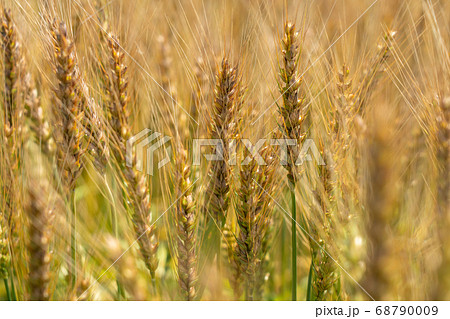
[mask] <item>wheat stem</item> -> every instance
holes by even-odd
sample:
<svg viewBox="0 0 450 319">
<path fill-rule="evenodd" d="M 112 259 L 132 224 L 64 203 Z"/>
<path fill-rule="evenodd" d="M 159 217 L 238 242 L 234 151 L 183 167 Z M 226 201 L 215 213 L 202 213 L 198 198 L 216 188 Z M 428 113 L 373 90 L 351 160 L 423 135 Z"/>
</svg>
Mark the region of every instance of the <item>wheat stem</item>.
<svg viewBox="0 0 450 319">
<path fill-rule="evenodd" d="M 72 224 L 71 231 L 71 257 L 70 264 L 71 272 L 70 270 L 71 276 L 71 288 L 75 288 L 77 280 L 76 266 L 77 260 L 77 254 L 76 247 L 77 243 L 76 230 L 76 217 L 75 196 L 75 192 L 73 191 L 72 190 L 70 198 L 71 224 Z"/>
<path fill-rule="evenodd" d="M 7 296 L 7 300 L 10 301 L 11 301 L 11 295 L 9 289 L 8 280 L 7 278 L 3 278 L 5 279 L 3 280 Z"/>
<path fill-rule="evenodd" d="M 312 301 L 312 285 L 314 261 L 314 257 L 312 255 L 308 277 L 307 292 L 306 297 L 306 301 Z"/>
<path fill-rule="evenodd" d="M 114 234 L 116 240 L 119 236 L 118 231 L 117 216 L 117 212 L 116 207 L 114 204 L 114 197 L 108 182 L 105 171 L 104 173 L 103 171 L 103 176 L 104 184 L 105 184 L 112 204 L 110 206 L 109 204 L 109 209 L 111 228 Z M 119 280 L 117 279 L 116 278 L 117 290 L 117 297 L 119 301 L 122 297 L 124 297 L 124 291 Z"/>
<path fill-rule="evenodd" d="M 292 257 L 291 255 L 292 261 L 292 299 L 294 302 L 297 298 L 297 249 L 296 216 L 296 204 L 295 187 L 295 183 L 291 183 L 290 187 L 291 203 L 292 225 L 291 223 L 292 240 L 291 238 L 292 250 Z"/>
<path fill-rule="evenodd" d="M 281 292 L 283 295 L 286 289 L 285 281 L 286 277 L 286 273 L 285 269 L 287 268 L 286 265 L 286 222 L 284 218 L 281 223 L 281 228 L 280 232 L 281 242 L 280 261 L 281 281 L 281 285 L 280 290 L 281 288 Z"/>
<path fill-rule="evenodd" d="M 15 270 L 13 266 L 11 266 L 12 268 L 12 272 L 11 270 L 12 275 L 10 277 L 10 281 L 11 285 L 10 289 L 11 293 L 12 301 L 17 301 L 16 290 L 14 280 L 14 275 L 16 275 Z"/>
</svg>

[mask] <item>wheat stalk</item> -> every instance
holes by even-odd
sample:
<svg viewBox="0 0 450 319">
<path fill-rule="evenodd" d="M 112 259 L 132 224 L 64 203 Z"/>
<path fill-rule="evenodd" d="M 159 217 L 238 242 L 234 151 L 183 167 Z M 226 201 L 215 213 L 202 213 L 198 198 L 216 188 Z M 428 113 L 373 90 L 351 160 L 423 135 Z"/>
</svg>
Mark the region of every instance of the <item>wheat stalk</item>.
<svg viewBox="0 0 450 319">
<path fill-rule="evenodd" d="M 71 283 L 73 289 L 77 281 L 77 252 L 75 197 L 75 188 L 77 180 L 82 171 L 83 165 L 83 157 L 88 146 L 84 140 L 85 130 L 83 126 L 86 107 L 81 85 L 81 80 L 77 64 L 77 59 L 74 41 L 68 35 L 66 26 L 64 22 L 58 23 L 55 19 L 52 24 L 49 26 L 54 50 L 54 69 L 58 83 L 55 92 L 55 100 L 56 104 L 53 109 L 56 121 L 56 127 L 54 131 L 54 138 L 56 142 L 56 153 L 57 165 L 60 175 L 63 193 L 68 199 L 70 206 L 71 216 L 71 250 L 70 271 Z"/>
<path fill-rule="evenodd" d="M 286 21 L 284 29 L 284 34 L 281 40 L 282 50 L 282 58 L 280 62 L 279 69 L 280 80 L 279 89 L 283 99 L 283 103 L 278 107 L 281 115 L 281 123 L 280 125 L 284 138 L 294 140 L 300 145 L 304 138 L 301 132 L 302 124 L 305 118 L 302 107 L 303 101 L 300 90 L 302 79 L 299 74 L 298 67 L 298 63 L 300 51 L 299 42 L 299 34 L 295 29 L 295 24 Z M 296 301 L 297 295 L 297 256 L 296 251 L 297 247 L 296 216 L 296 200 L 295 196 L 296 172 L 295 162 L 298 157 L 298 147 L 288 148 L 288 158 L 285 167 L 288 172 L 287 176 L 291 195 L 292 207 L 291 215 L 292 221 L 292 299 Z"/>
</svg>

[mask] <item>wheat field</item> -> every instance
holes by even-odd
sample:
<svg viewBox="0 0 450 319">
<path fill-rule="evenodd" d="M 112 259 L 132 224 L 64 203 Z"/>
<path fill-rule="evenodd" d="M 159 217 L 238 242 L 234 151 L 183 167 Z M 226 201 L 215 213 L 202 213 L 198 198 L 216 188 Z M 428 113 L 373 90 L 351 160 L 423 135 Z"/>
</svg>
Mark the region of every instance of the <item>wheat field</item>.
<svg viewBox="0 0 450 319">
<path fill-rule="evenodd" d="M 0 300 L 321 300 L 450 300 L 450 1 L 438 0 L 247 0 L 1 0 L 0 128 Z"/>
</svg>

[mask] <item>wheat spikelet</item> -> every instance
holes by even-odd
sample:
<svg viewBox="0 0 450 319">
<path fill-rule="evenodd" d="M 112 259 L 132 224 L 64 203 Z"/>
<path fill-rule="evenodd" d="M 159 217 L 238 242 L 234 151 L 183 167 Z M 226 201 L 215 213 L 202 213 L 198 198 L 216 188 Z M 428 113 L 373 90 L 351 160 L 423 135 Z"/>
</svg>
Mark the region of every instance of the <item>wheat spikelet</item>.
<svg viewBox="0 0 450 319">
<path fill-rule="evenodd" d="M 107 138 L 105 120 L 103 116 L 103 111 L 95 101 L 91 99 L 87 85 L 81 80 L 82 94 L 82 99 L 83 103 L 86 107 L 84 122 L 88 141 L 88 150 L 92 157 L 94 165 L 101 174 L 104 174 L 105 168 L 109 159 L 109 144 Z"/>
<path fill-rule="evenodd" d="M 49 123 L 46 119 L 44 111 L 41 105 L 41 100 L 35 87 L 30 74 L 28 74 L 25 79 L 26 94 L 25 105 L 26 114 L 30 121 L 29 125 L 37 141 L 41 146 L 42 151 L 49 157 L 51 157 L 55 150 L 55 143 L 53 137 L 53 133 Z"/>
<path fill-rule="evenodd" d="M 350 152 L 352 137 L 353 122 L 355 115 L 355 104 L 356 96 L 353 91 L 352 84 L 352 79 L 350 76 L 350 71 L 347 65 L 343 64 L 341 69 L 338 73 L 336 85 L 336 94 L 334 99 L 334 103 L 332 103 L 334 114 L 331 125 L 332 132 L 336 135 L 335 139 L 337 144 L 336 150 L 343 155 L 337 154 L 335 156 L 343 157 Z"/>
</svg>

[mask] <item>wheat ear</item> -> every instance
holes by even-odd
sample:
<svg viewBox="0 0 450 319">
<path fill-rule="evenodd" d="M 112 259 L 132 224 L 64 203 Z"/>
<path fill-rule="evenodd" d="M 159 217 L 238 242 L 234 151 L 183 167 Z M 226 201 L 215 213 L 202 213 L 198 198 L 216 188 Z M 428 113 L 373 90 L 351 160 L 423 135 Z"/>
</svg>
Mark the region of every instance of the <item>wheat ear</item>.
<svg viewBox="0 0 450 319">
<path fill-rule="evenodd" d="M 238 110 L 240 94 L 239 91 L 239 78 L 237 68 L 231 66 L 225 57 L 222 61 L 221 67 L 216 76 L 216 85 L 214 93 L 214 105 L 212 115 L 212 125 L 210 134 L 210 138 L 220 140 L 221 144 L 218 146 L 222 156 L 222 160 L 213 162 L 210 171 L 210 185 L 207 190 L 207 208 L 206 208 L 220 226 L 224 226 L 227 216 L 230 199 L 230 186 L 231 170 L 228 162 L 230 158 L 228 146 L 236 133 L 236 125 L 235 116 Z"/>
<path fill-rule="evenodd" d="M 23 103 L 21 103 L 19 91 L 22 83 L 23 63 L 23 58 L 20 49 L 16 27 L 12 19 L 11 11 L 8 9 L 4 9 L 1 24 L 1 44 L 4 51 L 3 58 L 4 56 L 4 117 L 4 142 L 6 153 L 6 159 L 8 168 L 6 176 L 3 177 L 7 187 L 5 187 L 5 197 L 6 207 L 5 211 L 7 216 L 10 231 L 13 232 L 19 209 L 17 206 L 18 201 L 19 173 L 19 168 L 21 160 L 22 142 L 22 135 Z"/>
<path fill-rule="evenodd" d="M 26 209 L 29 221 L 29 242 L 28 246 L 29 258 L 29 278 L 30 300 L 48 300 L 49 298 L 50 264 L 51 256 L 49 249 L 51 238 L 51 234 L 50 230 L 54 212 L 53 208 L 55 203 L 53 199 L 49 198 L 48 187 L 45 180 L 41 180 L 38 186 L 32 185 L 29 189 L 29 196 Z"/>
<path fill-rule="evenodd" d="M 18 147 L 19 149 L 23 109 L 22 103 L 18 103 L 19 89 L 23 70 L 23 58 L 20 51 L 20 46 L 15 25 L 12 19 L 12 15 L 10 9 L 4 9 L 3 13 L 1 29 L 2 45 L 4 52 L 4 97 L 5 117 L 4 122 L 5 136 L 9 139 L 13 152 L 10 157 L 16 160 L 10 164 L 14 166 L 18 165 Z"/>
<path fill-rule="evenodd" d="M 195 79 L 194 84 L 195 84 L 194 89 L 192 93 L 192 102 L 190 110 L 190 114 L 199 122 L 199 126 L 197 129 L 197 133 L 198 137 L 202 138 L 206 138 L 207 134 L 207 121 L 205 115 L 207 111 L 206 104 L 209 99 L 211 91 L 209 85 L 210 80 L 207 72 L 206 71 L 207 66 L 204 60 L 199 57 L 196 61 L 193 69 L 194 79 Z"/>
<path fill-rule="evenodd" d="M 367 234 L 371 247 L 363 284 L 365 288 L 375 300 L 382 300 L 388 297 L 390 293 L 393 293 L 392 260 L 394 259 L 398 260 L 400 256 L 393 256 L 392 252 L 394 247 L 401 245 L 401 242 L 394 243 L 393 229 L 392 224 L 395 217 L 396 201 L 396 196 L 395 188 L 392 182 L 396 180 L 395 162 L 391 159 L 395 158 L 391 140 L 393 129 L 387 126 L 383 126 L 381 115 L 377 115 L 374 120 L 373 126 L 369 134 L 369 139 L 367 156 L 368 166 L 368 182 L 365 188 L 366 192 L 366 206 L 368 218 L 367 229 Z M 390 267 L 385 266 L 389 263 Z"/>
<path fill-rule="evenodd" d="M 17 249 L 20 244 L 18 240 L 20 234 L 16 229 L 19 223 L 22 210 L 20 205 L 21 199 L 21 180 L 20 176 L 22 164 L 23 142 L 23 102 L 24 96 L 22 90 L 25 71 L 19 38 L 15 23 L 12 18 L 11 10 L 4 8 L 1 20 L 1 26 L 0 30 L 4 61 L 3 66 L 4 80 L 3 101 L 3 108 L 4 115 L 3 126 L 2 147 L 4 144 L 6 171 L 2 177 L 3 181 L 3 200 L 5 204 L 3 208 L 6 219 L 5 224 L 9 231 L 6 235 L 8 239 L 10 263 L 12 267 L 11 276 L 11 295 L 12 299 L 16 300 L 15 277 L 19 282 L 21 269 L 18 260 L 15 256 L 19 253 Z"/>
<path fill-rule="evenodd" d="M 195 299 L 197 294 L 196 285 L 197 281 L 198 245 L 197 241 L 198 213 L 195 200 L 193 195 L 190 166 L 187 163 L 187 154 L 180 142 L 177 148 L 176 165 L 176 196 L 177 200 L 176 209 L 177 245 L 177 255 L 178 277 L 179 284 L 185 300 L 191 301 Z"/>
<path fill-rule="evenodd" d="M 26 115 L 29 119 L 29 126 L 33 134 L 41 148 L 44 154 L 49 158 L 53 156 L 55 149 L 55 143 L 53 137 L 53 133 L 49 123 L 46 118 L 46 114 L 45 114 L 41 104 L 41 100 L 30 74 L 27 74 L 25 81 L 26 92 L 25 107 Z"/>
<path fill-rule="evenodd" d="M 450 264 L 450 237 L 448 231 L 450 224 L 450 96 L 442 98 L 439 104 L 437 123 L 438 130 L 437 135 L 437 156 L 439 171 L 437 202 L 438 209 L 439 231 L 439 235 L 441 244 L 442 258 L 438 273 L 439 278 L 437 287 L 435 293 L 434 299 L 443 300 L 449 300 L 450 294 L 448 287 L 450 286 L 450 271 L 448 268 Z"/>
<path fill-rule="evenodd" d="M 132 216 L 136 237 L 139 244 L 141 254 L 153 280 L 155 279 L 155 274 L 158 264 L 158 260 L 156 254 L 158 247 L 158 242 L 155 233 L 155 226 L 151 224 L 150 196 L 150 192 L 146 175 L 136 170 L 135 163 L 135 155 L 133 155 L 132 163 L 134 163 L 132 167 L 125 166 L 126 140 L 130 137 L 131 133 L 129 122 L 128 95 L 128 81 L 126 76 L 127 68 L 124 63 L 125 54 L 120 46 L 117 38 L 111 35 L 108 39 L 108 44 L 110 51 L 110 71 L 109 82 L 111 86 L 108 92 L 110 98 L 109 115 L 108 120 L 113 129 L 115 145 L 113 147 L 114 153 L 118 162 L 122 169 L 125 178 L 127 193 L 130 199 L 134 210 Z"/>
<path fill-rule="evenodd" d="M 245 275 L 245 292 L 246 300 L 253 300 L 254 298 L 256 276 L 261 265 L 261 262 L 267 252 L 263 243 L 266 238 L 269 226 L 272 218 L 270 204 L 273 191 L 274 161 L 272 156 L 268 152 L 268 148 L 262 149 L 262 153 L 267 164 L 259 166 L 254 158 L 248 165 L 241 166 L 240 175 L 240 180 L 241 184 L 238 193 L 239 200 L 236 209 L 236 215 L 239 228 L 239 233 L 237 237 L 237 244 L 234 252 L 239 263 L 240 269 Z"/>
<path fill-rule="evenodd" d="M 385 65 L 389 60 L 391 56 L 391 52 L 392 42 L 396 33 L 395 31 L 388 31 L 383 37 L 382 41 L 378 44 L 377 51 L 375 55 L 371 60 L 369 67 L 365 71 L 365 75 L 356 93 L 357 97 L 355 108 L 360 114 L 364 112 L 365 106 L 378 82 L 381 74 L 385 71 Z"/>
<path fill-rule="evenodd" d="M 325 164 L 318 167 L 318 173 L 320 181 L 318 188 L 315 193 L 317 201 L 319 205 L 317 222 L 321 223 L 318 225 L 313 221 L 310 226 L 313 235 L 316 237 L 314 241 L 310 238 L 310 245 L 312 260 L 312 286 L 310 299 L 321 301 L 333 296 L 333 287 L 337 281 L 336 265 L 334 260 L 328 255 L 330 251 L 334 251 L 333 246 L 333 212 L 335 199 L 333 194 L 334 188 L 333 173 L 334 167 L 332 161 L 331 154 L 323 150 L 323 146 L 321 146 L 321 155 L 324 160 Z"/>
<path fill-rule="evenodd" d="M 57 148 L 57 162 L 63 185 L 67 194 L 71 193 L 75 187 L 76 180 L 81 172 L 83 164 L 82 159 L 85 152 L 83 145 L 83 137 L 84 133 L 82 124 L 84 117 L 84 108 L 80 83 L 79 73 L 77 65 L 75 46 L 73 40 L 68 36 L 66 25 L 62 22 L 58 25 L 56 20 L 51 27 L 55 56 L 54 63 L 54 67 L 58 83 L 55 91 L 56 101 L 54 112 L 57 122 L 57 130 L 54 131 Z"/>
</svg>

